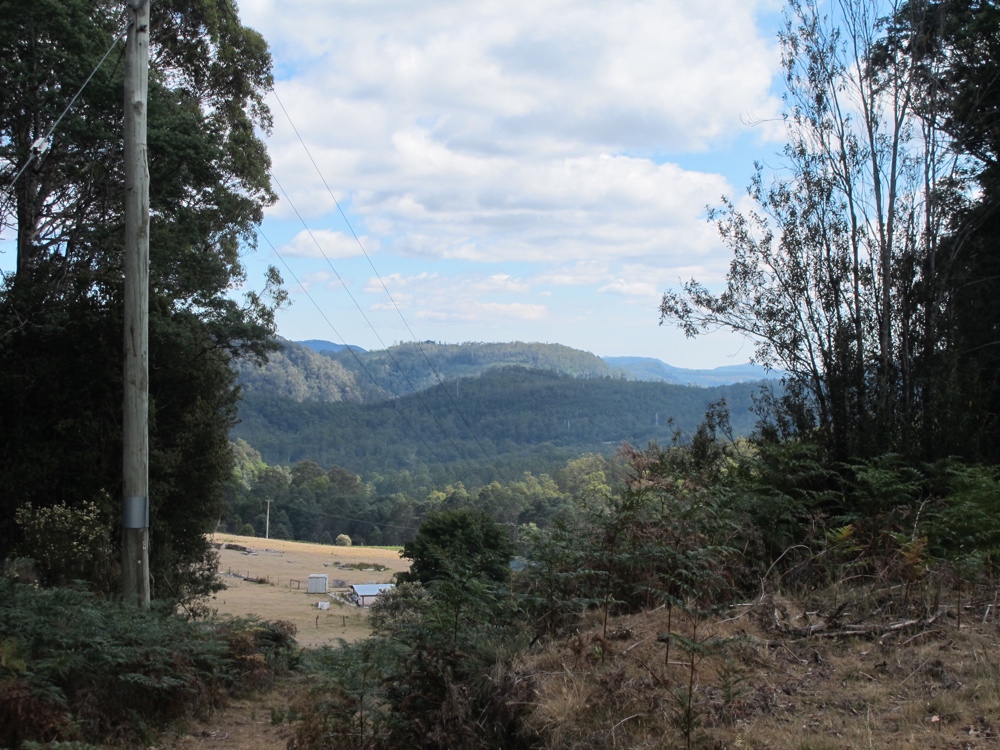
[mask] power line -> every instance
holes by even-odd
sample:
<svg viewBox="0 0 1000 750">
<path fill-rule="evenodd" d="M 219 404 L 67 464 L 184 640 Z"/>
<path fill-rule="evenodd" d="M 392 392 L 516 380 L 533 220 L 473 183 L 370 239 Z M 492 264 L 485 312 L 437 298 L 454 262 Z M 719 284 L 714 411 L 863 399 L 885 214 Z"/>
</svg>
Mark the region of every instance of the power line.
<svg viewBox="0 0 1000 750">
<path fill-rule="evenodd" d="M 337 270 L 290 197 L 272 171 L 271 176 L 274 181 L 296 215 L 307 233 L 343 287 L 345 291 L 377 339 L 396 368 L 402 376 L 413 393 L 423 406 L 445 438 L 452 446 L 461 459 L 468 462 L 462 451 L 445 429 L 434 412 L 429 406 L 421 393 L 413 383 L 409 376 L 385 343 L 357 300 L 351 292 L 346 282 Z M 503 473 L 476 437 L 477 442 L 498 475 L 509 482 Z M 356 360 L 360 363 L 360 359 L 354 354 Z M 447 388 L 441 387 L 447 394 Z"/>
<path fill-rule="evenodd" d="M 433 455 L 434 450 L 417 429 L 401 410 L 397 400 L 383 388 L 351 346 L 347 344 L 347 349 L 365 374 L 382 395 L 385 400 L 392 403 L 398 415 L 414 435 L 423 445 L 427 450 L 429 455 Z M 309 293 L 308 289 L 298 278 L 287 262 L 263 231 L 258 226 L 258 233 L 264 239 L 306 296 L 329 326 L 338 339 L 346 341 L 316 301 Z M 446 438 L 450 441 L 459 459 L 467 463 L 472 469 L 472 465 L 455 443 L 447 434 L 425 402 L 421 399 L 424 406 Z M 398 368 L 399 364 L 394 362 Z"/>
<path fill-rule="evenodd" d="M 379 282 L 387 297 L 446 396 L 454 410 L 459 416 L 481 451 L 491 464 L 499 476 L 507 479 L 481 441 L 478 435 L 446 386 L 444 380 L 433 365 L 391 294 L 347 216 L 326 180 L 316 161 L 283 103 L 275 90 L 273 94 L 314 168 L 361 251 Z"/>
<path fill-rule="evenodd" d="M 375 526 L 411 531 L 415 530 L 415 526 L 404 526 L 365 519 L 361 519 L 349 517 L 337 514 L 333 514 L 317 510 L 305 508 L 298 508 L 290 506 L 277 509 L 287 512 L 290 511 L 307 513 L 346 521 L 369 524 Z"/>
<path fill-rule="evenodd" d="M 4 190 L 4 195 L 9 194 L 20 177 L 36 157 L 47 151 L 50 146 L 53 133 L 72 108 L 89 83 L 113 50 L 127 33 L 131 25 L 131 21 L 123 31 L 117 35 L 101 59 L 45 135 L 39 138 L 33 143 L 27 160 Z"/>
</svg>

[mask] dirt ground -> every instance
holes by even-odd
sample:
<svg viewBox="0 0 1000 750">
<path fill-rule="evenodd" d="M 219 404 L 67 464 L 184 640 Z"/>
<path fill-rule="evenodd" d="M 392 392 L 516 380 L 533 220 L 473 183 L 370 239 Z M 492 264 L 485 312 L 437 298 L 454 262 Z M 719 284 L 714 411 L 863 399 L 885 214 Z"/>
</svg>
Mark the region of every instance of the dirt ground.
<svg viewBox="0 0 1000 750">
<path fill-rule="evenodd" d="M 340 640 L 352 642 L 368 636 L 367 610 L 347 604 L 335 596 L 306 593 L 309 574 L 329 575 L 330 593 L 346 593 L 350 584 L 391 582 L 394 572 L 408 570 L 408 563 L 395 550 L 361 547 L 341 547 L 216 533 L 209 539 L 218 546 L 220 579 L 227 585 L 209 604 L 220 613 L 239 616 L 256 615 L 264 619 L 289 621 L 297 627 L 296 641 L 303 647 L 337 646 Z M 205 722 L 189 727 L 185 735 L 164 741 L 162 746 L 177 750 L 204 748 L 262 750 L 285 748 L 291 733 L 288 724 L 279 720 L 293 696 L 302 687 L 294 677 L 282 679 L 270 692 L 247 699 L 235 701 Z M 384 566 L 386 570 L 346 569 L 340 566 L 361 563 Z M 249 553 L 225 548 L 226 543 L 248 548 Z M 318 610 L 318 601 L 331 601 L 330 610 Z M 265 583 L 250 582 L 246 578 L 263 579 Z"/>
<path fill-rule="evenodd" d="M 346 593 L 350 584 L 391 582 L 394 572 L 408 570 L 408 563 L 395 550 L 361 547 L 343 547 L 221 534 L 210 537 L 214 544 L 235 544 L 248 548 L 249 553 L 223 547 L 219 550 L 221 579 L 227 586 L 209 604 L 221 614 L 244 615 L 255 614 L 264 619 L 289 621 L 297 627 L 296 639 L 301 646 L 310 648 L 336 644 L 342 639 L 350 642 L 368 636 L 367 611 L 345 603 L 337 597 L 306 593 L 309 574 L 328 574 L 332 593 Z M 345 569 L 341 564 L 369 563 L 384 566 L 386 571 Z M 318 610 L 318 601 L 331 601 L 330 610 Z M 245 578 L 264 579 L 265 583 L 250 582 Z"/>
<path fill-rule="evenodd" d="M 286 748 L 292 733 L 288 725 L 273 721 L 272 708 L 279 712 L 286 703 L 289 687 L 286 680 L 267 693 L 234 702 L 205 721 L 190 727 L 185 735 L 172 740 L 165 740 L 160 747 L 165 750 L 195 750 L 199 748 L 216 748 L 220 750 L 277 750 Z"/>
<path fill-rule="evenodd" d="M 524 656 L 516 667 L 518 680 L 534 680 L 528 722 L 548 736 L 548 747 L 564 749 L 690 747 L 715 750 L 852 750 L 859 748 L 941 750 L 985 750 L 1000 747 L 1000 619 L 995 616 L 991 599 L 940 608 L 939 614 L 874 618 L 850 633 L 850 629 L 820 629 L 810 637 L 791 633 L 825 618 L 790 599 L 768 596 L 719 617 L 701 620 L 662 608 L 610 620 L 605 636 L 600 617 L 584 623 L 575 635 L 554 641 Z M 845 611 L 845 620 L 863 615 L 866 599 L 859 595 Z M 775 627 L 784 612 L 789 618 L 783 629 Z M 685 727 L 690 727 L 692 743 L 686 746 Z"/>
</svg>

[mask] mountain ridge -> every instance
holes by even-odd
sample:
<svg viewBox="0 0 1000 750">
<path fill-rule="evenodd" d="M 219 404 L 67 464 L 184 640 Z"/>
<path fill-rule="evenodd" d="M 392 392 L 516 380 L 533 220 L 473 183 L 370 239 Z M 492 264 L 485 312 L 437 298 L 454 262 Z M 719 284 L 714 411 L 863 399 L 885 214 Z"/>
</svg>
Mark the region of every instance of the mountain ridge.
<svg viewBox="0 0 1000 750">
<path fill-rule="evenodd" d="M 709 369 L 693 369 L 674 366 L 655 358 L 647 357 L 619 356 L 617 357 L 603 357 L 604 361 L 635 376 L 637 380 L 666 382 L 685 385 L 711 386 L 763 380 L 778 380 L 785 374 L 780 371 L 769 370 L 759 365 L 748 363 L 721 366 Z"/>
<path fill-rule="evenodd" d="M 339 362 L 356 376 L 365 374 L 358 362 L 388 362 L 391 369 L 396 355 L 418 362 L 421 369 L 426 366 L 423 356 L 435 362 L 435 371 L 446 379 L 477 374 L 491 366 L 506 365 L 521 365 L 550 370 L 580 377 L 613 377 L 620 374 L 635 380 L 707 387 L 762 380 L 779 379 L 784 373 L 749 363 L 743 363 L 707 369 L 682 368 L 651 357 L 627 356 L 600 356 L 563 345 L 532 342 L 466 342 L 459 344 L 442 344 L 432 341 L 397 344 L 385 350 L 366 350 L 356 346 L 315 339 L 291 342 Z M 430 387 L 437 383 L 436 375 L 428 368 L 418 378 L 423 387 Z M 399 396 L 407 391 L 392 385 L 387 391 Z M 363 390 L 368 386 L 362 382 L 358 387 Z M 347 350 L 352 348 L 357 356 Z"/>
</svg>

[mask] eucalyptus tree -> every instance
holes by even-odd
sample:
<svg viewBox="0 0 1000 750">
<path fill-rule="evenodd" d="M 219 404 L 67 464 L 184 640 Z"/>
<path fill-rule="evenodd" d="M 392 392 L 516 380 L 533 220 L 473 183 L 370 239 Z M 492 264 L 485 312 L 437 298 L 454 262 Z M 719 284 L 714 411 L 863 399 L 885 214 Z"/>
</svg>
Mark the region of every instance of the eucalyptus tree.
<svg viewBox="0 0 1000 750">
<path fill-rule="evenodd" d="M 660 321 L 679 324 L 690 337 L 718 327 L 742 333 L 754 341 L 757 362 L 789 371 L 790 394 L 798 399 L 799 430 L 816 430 L 840 459 L 914 446 L 917 442 L 933 451 L 937 414 L 932 407 L 939 382 L 936 362 L 950 345 L 948 326 L 942 323 L 954 253 L 942 243 L 952 230 L 955 205 L 968 199 L 964 157 L 952 150 L 940 118 L 917 106 L 921 89 L 911 39 L 900 38 L 904 28 L 897 21 L 902 4 L 877 0 L 838 0 L 830 5 L 814 0 L 790 0 L 780 41 L 786 89 L 784 119 L 787 140 L 779 167 L 769 174 L 760 163 L 748 191 L 753 207 L 744 211 L 731 199 L 710 213 L 732 255 L 724 289 L 717 293 L 695 279 L 663 295 Z"/>
<path fill-rule="evenodd" d="M 910 0 L 896 17 L 897 38 L 914 40 L 909 50 L 916 59 L 919 85 L 918 109 L 924 118 L 935 123 L 952 138 L 955 150 L 966 156 L 968 173 L 976 189 L 971 203 L 955 206 L 956 222 L 945 248 L 954 259 L 947 299 L 953 327 L 957 409 L 965 414 L 958 427 L 964 435 L 978 442 L 978 456 L 995 462 L 1000 456 L 1000 444 L 996 439 L 1000 406 L 1000 308 L 995 304 L 1000 290 L 1000 256 L 996 251 L 1000 233 L 1000 135 L 996 113 L 1000 105 L 1000 6 L 991 0 Z"/>
<path fill-rule="evenodd" d="M 101 0 L 0 0 L 0 184 L 13 186 L 0 196 L 0 221 L 5 232 L 16 237 L 14 271 L 3 275 L 0 291 L 0 555 L 18 542 L 13 509 L 29 499 L 34 505 L 98 503 L 108 525 L 116 524 L 120 466 L 123 203 L 122 152 L 122 42 L 114 42 L 124 29 L 121 3 Z M 150 337 L 152 565 L 159 594 L 182 596 L 206 550 L 202 535 L 218 517 L 223 489 L 233 466 L 228 437 L 238 397 L 230 362 L 235 357 L 266 357 L 275 328 L 274 309 L 284 301 L 278 274 L 271 269 L 260 290 L 239 298 L 233 293 L 247 280 L 242 257 L 253 245 L 255 227 L 274 198 L 269 181 L 269 161 L 261 135 L 271 126 L 265 96 L 272 84 L 270 56 L 262 36 L 242 25 L 232 0 L 159 0 L 152 5 L 148 135 L 151 212 Z M 47 142 L 43 139 L 92 71 L 93 77 Z M 34 148 L 36 157 L 13 182 Z"/>
</svg>

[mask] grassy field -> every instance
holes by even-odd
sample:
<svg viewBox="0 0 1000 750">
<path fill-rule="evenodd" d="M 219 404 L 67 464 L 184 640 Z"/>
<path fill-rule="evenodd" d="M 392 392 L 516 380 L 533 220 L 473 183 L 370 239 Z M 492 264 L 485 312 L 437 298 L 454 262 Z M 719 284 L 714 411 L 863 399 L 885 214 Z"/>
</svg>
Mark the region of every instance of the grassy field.
<svg viewBox="0 0 1000 750">
<path fill-rule="evenodd" d="M 211 541 L 224 547 L 218 550 L 220 579 L 227 585 L 209 604 L 220 613 L 243 616 L 253 614 L 269 620 L 284 620 L 297 625 L 297 642 L 306 647 L 336 645 L 339 639 L 353 641 L 368 636 L 367 611 L 341 602 L 329 596 L 306 593 L 309 574 L 327 574 L 331 583 L 331 591 L 347 592 L 349 584 L 390 582 L 394 573 L 408 569 L 408 562 L 400 558 L 398 550 L 388 548 L 344 547 L 222 534 L 211 535 Z M 250 553 L 224 548 L 229 543 L 249 548 Z M 318 601 L 331 601 L 331 609 L 322 611 L 317 608 Z M 266 581 L 261 583 L 244 580 L 248 578 Z M 344 586 L 334 587 L 336 582 L 343 582 Z"/>
</svg>

